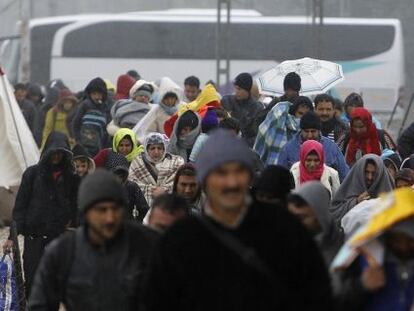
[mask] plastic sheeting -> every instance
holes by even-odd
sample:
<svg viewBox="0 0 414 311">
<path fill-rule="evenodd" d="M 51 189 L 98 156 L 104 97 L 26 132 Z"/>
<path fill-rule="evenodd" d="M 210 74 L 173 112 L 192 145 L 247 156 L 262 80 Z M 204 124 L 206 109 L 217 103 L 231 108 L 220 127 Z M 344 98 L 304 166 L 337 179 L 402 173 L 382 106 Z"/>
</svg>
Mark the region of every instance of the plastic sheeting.
<svg viewBox="0 0 414 311">
<path fill-rule="evenodd" d="M 13 186 L 19 186 L 22 175 L 26 168 L 37 163 L 39 159 L 40 153 L 32 134 L 15 99 L 13 89 L 6 76 L 0 67 L 0 187 L 7 189 Z"/>
</svg>

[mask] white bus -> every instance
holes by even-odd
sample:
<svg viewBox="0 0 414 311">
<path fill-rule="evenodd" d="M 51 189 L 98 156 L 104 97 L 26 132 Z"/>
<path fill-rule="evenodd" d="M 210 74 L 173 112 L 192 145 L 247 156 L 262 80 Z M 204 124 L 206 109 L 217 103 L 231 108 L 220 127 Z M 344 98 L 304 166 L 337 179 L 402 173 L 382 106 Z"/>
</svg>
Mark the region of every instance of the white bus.
<svg viewBox="0 0 414 311">
<path fill-rule="evenodd" d="M 98 76 L 116 81 L 117 76 L 131 69 L 136 69 L 145 79 L 154 80 L 163 76 L 169 76 L 180 84 L 189 75 L 198 75 L 203 83 L 216 77 L 215 49 L 216 45 L 216 10 L 176 10 L 158 11 L 111 15 L 94 15 L 84 18 L 61 24 L 47 35 L 47 45 L 37 42 L 42 28 L 32 29 L 31 42 L 32 78 L 43 83 L 50 79 L 61 78 L 74 90 L 82 89 L 91 78 Z M 309 56 L 342 63 L 346 79 L 333 92 L 343 98 L 352 91 L 362 94 L 368 108 L 377 112 L 387 112 L 391 111 L 405 83 L 404 53 L 402 31 L 400 21 L 395 19 L 368 19 L 324 18 L 324 25 L 320 28 L 319 43 L 317 48 L 314 34 L 310 19 L 306 17 L 276 17 L 262 16 L 255 11 L 233 10 L 231 16 L 231 36 L 229 41 L 230 69 L 230 76 L 234 77 L 239 73 L 245 71 L 255 74 L 284 60 Z"/>
</svg>

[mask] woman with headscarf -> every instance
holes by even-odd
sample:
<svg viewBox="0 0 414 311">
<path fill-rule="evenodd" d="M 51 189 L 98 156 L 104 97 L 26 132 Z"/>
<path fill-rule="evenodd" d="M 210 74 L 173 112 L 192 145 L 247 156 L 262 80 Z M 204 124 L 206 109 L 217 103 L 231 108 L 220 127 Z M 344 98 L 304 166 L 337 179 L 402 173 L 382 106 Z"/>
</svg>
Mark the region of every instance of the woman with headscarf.
<svg viewBox="0 0 414 311">
<path fill-rule="evenodd" d="M 397 172 L 394 181 L 395 179 L 395 184 L 396 188 L 411 187 L 414 185 L 414 172 L 412 169 L 408 168 L 403 168 Z"/>
<path fill-rule="evenodd" d="M 350 124 L 350 132 L 346 134 L 338 140 L 339 147 L 345 156 L 347 164 L 351 166 L 365 154 L 375 154 L 380 156 L 383 150 L 387 149 L 396 151 L 397 147 L 389 134 L 383 130 L 377 130 L 372 120 L 372 116 L 365 108 L 359 107 L 352 110 Z"/>
<path fill-rule="evenodd" d="M 188 110 L 180 116 L 175 123 L 168 150 L 172 154 L 177 155 L 183 158 L 187 162 L 188 162 L 194 145 L 197 139 L 201 132 L 201 121 L 199 115 L 191 110 Z"/>
<path fill-rule="evenodd" d="M 360 202 L 378 197 L 379 193 L 393 191 L 393 181 L 380 157 L 374 154 L 367 154 L 357 161 L 348 174 L 340 186 L 336 194 L 333 198 L 331 212 L 335 219 L 339 222 L 345 214 Z"/>
<path fill-rule="evenodd" d="M 132 162 L 129 171 L 129 180 L 136 182 L 143 192 L 146 199 L 150 207 L 151 207 L 154 197 L 155 197 L 165 192 L 172 192 L 175 176 L 178 168 L 184 164 L 184 160 L 179 156 L 173 155 L 167 152 L 167 140 L 166 136 L 159 133 L 150 133 L 145 140 L 144 146 L 145 150 L 137 157 Z"/>
<path fill-rule="evenodd" d="M 115 134 L 113 140 L 113 144 L 112 148 L 102 149 L 94 158 L 95 163 L 97 167 L 108 167 L 107 163 L 111 161 L 114 153 L 118 153 L 126 157 L 126 158 L 130 164 L 139 154 L 141 154 L 144 150 L 143 146 L 138 144 L 135 134 L 131 129 L 125 128 L 120 128 Z"/>
<path fill-rule="evenodd" d="M 291 172 L 294 178 L 296 188 L 305 183 L 311 181 L 320 181 L 329 191 L 332 197 L 336 192 L 340 185 L 338 172 L 325 164 L 323 145 L 315 140 L 308 140 L 303 143 L 300 148 L 300 161 L 296 162 L 291 168 Z"/>
<path fill-rule="evenodd" d="M 381 157 L 388 171 L 393 179 L 395 179 L 396 174 L 399 170 L 401 166 L 402 162 L 401 158 L 400 158 L 399 154 L 391 150 L 384 150 L 382 153 Z"/>
</svg>

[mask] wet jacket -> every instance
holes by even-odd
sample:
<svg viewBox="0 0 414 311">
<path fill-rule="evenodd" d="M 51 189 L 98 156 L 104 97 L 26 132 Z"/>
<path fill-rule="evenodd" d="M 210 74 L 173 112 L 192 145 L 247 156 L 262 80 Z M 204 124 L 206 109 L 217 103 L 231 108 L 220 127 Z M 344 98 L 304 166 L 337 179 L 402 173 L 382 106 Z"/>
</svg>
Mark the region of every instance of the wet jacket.
<svg viewBox="0 0 414 311">
<path fill-rule="evenodd" d="M 19 106 L 25 119 L 27 124 L 33 135 L 35 135 L 36 134 L 35 129 L 36 131 L 37 119 L 37 111 L 35 106 L 30 100 L 24 99 L 23 101 L 19 102 Z"/>
<path fill-rule="evenodd" d="M 240 122 L 242 137 L 247 142 L 250 147 L 253 147 L 255 140 L 257 135 L 258 129 L 257 125 L 255 121 L 258 113 L 264 109 L 263 105 L 255 100 L 251 97 L 247 100 L 237 100 L 234 95 L 224 96 L 221 100 L 221 104 L 224 109 L 230 113 L 232 117 L 236 119 Z"/>
<path fill-rule="evenodd" d="M 83 116 L 90 110 L 97 110 L 103 113 L 106 117 L 106 123 L 108 124 L 111 119 L 110 112 L 110 108 L 107 99 L 108 94 L 105 83 L 102 79 L 98 78 L 91 80 L 85 89 L 86 98 L 79 104 L 73 117 L 72 122 L 72 126 L 73 134 L 77 142 L 81 142 L 81 129 Z M 101 104 L 94 103 L 91 99 L 90 94 L 94 91 L 100 91 L 103 95 L 103 99 Z"/>
<path fill-rule="evenodd" d="M 412 154 L 414 153 L 414 121 L 412 124 L 403 131 L 401 135 L 398 139 L 398 150 L 402 158 L 404 159 L 408 157 Z"/>
<path fill-rule="evenodd" d="M 75 175 L 68 141 L 64 134 L 57 132 L 52 132 L 45 144 L 39 163 L 26 169 L 23 175 L 13 211 L 13 219 L 17 224 L 18 233 L 27 236 L 43 236 L 54 237 L 62 233 L 68 225 L 73 226 L 77 225 L 77 206 L 76 201 L 79 182 L 79 177 Z M 50 153 L 55 150 L 61 150 L 65 153 L 60 166 L 54 169 L 50 162 Z M 60 171 L 60 175 L 56 178 L 53 177 L 53 170 Z"/>
<path fill-rule="evenodd" d="M 124 310 L 140 310 L 141 292 L 141 283 L 143 279 L 152 245 L 157 237 L 156 233 L 142 226 L 125 223 L 121 231 L 115 239 L 100 247 L 92 245 L 87 235 L 87 226 L 80 227 L 75 232 L 69 233 L 52 242 L 45 252 L 38 269 L 29 302 L 29 310 L 59 310 L 59 302 L 63 302 L 67 310 L 87 311 Z"/>
</svg>

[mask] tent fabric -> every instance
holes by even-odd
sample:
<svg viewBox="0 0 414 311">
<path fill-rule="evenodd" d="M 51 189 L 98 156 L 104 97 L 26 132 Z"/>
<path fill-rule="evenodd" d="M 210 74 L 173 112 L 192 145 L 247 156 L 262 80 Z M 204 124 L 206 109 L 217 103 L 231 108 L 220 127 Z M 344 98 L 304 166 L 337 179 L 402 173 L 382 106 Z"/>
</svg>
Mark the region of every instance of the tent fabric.
<svg viewBox="0 0 414 311">
<path fill-rule="evenodd" d="M 15 99 L 13 89 L 4 73 L 0 67 L 0 156 L 0 187 L 8 189 L 13 186 L 19 186 L 22 175 L 26 168 L 37 163 L 39 159 L 40 153 L 32 134 Z"/>
</svg>

